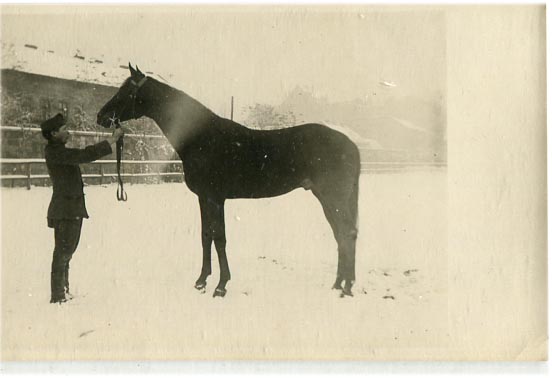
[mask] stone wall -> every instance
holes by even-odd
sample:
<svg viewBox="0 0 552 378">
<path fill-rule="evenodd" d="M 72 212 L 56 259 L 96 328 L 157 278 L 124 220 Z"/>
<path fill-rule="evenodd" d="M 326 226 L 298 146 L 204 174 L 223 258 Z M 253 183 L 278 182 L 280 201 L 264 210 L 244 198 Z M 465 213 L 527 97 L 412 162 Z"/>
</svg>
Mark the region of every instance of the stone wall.
<svg viewBox="0 0 552 378">
<path fill-rule="evenodd" d="M 34 132 L 27 129 L 34 127 L 38 128 L 41 122 L 59 112 L 67 113 L 69 130 L 102 132 L 106 130 L 96 124 L 96 115 L 99 110 L 116 92 L 118 88 L 57 78 L 6 69 L 1 71 L 1 93 L 2 99 L 1 125 L 22 127 L 20 132 L 12 130 L 2 132 L 2 158 L 43 158 L 43 149 L 45 142 L 40 133 Z M 152 159 L 164 160 L 174 158 L 174 151 L 164 138 L 149 139 L 136 137 L 127 139 L 127 159 L 145 160 Z M 143 135 L 162 135 L 152 120 L 144 119 L 129 121 L 124 124 L 129 133 Z M 81 147 L 99 141 L 99 136 L 75 136 L 72 141 L 75 147 Z"/>
</svg>

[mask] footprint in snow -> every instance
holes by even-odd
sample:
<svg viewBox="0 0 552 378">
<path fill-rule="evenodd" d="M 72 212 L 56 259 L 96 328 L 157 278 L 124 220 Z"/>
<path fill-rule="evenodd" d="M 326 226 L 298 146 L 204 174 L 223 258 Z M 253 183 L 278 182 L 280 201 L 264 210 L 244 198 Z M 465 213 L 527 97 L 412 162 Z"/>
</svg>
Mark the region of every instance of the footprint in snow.
<svg viewBox="0 0 552 378">
<path fill-rule="evenodd" d="M 413 273 L 417 272 L 419 270 L 417 269 L 409 269 L 411 270 L 407 270 L 402 273 L 406 276 L 410 276 Z"/>
<path fill-rule="evenodd" d="M 96 330 L 90 330 L 88 331 L 82 332 L 78 337 L 80 338 L 85 336 L 95 331 Z"/>
</svg>

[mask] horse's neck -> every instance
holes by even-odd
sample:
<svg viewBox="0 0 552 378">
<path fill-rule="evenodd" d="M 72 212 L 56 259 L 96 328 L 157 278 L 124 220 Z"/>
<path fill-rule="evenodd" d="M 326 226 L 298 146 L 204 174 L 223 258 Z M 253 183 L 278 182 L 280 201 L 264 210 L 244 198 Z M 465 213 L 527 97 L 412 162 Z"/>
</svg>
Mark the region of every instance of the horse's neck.
<svg viewBox="0 0 552 378">
<path fill-rule="evenodd" d="M 197 135 L 209 127 L 213 121 L 217 116 L 207 108 L 194 99 L 182 92 L 159 83 L 161 87 L 153 94 L 149 102 L 152 105 L 147 110 L 146 115 L 154 120 L 160 128 L 171 144 L 177 150 L 183 148 Z"/>
</svg>

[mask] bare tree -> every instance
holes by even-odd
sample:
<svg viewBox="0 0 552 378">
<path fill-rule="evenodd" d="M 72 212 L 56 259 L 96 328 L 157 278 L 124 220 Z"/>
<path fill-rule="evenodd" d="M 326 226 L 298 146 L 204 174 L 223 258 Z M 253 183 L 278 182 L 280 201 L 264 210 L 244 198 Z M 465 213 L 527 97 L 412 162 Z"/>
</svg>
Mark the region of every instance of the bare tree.
<svg viewBox="0 0 552 378">
<path fill-rule="evenodd" d="M 249 114 L 244 123 L 247 127 L 264 130 L 269 129 L 283 128 L 293 126 L 296 122 L 296 118 L 292 111 L 285 113 L 279 113 L 273 106 L 266 104 L 257 104 L 248 107 Z"/>
</svg>

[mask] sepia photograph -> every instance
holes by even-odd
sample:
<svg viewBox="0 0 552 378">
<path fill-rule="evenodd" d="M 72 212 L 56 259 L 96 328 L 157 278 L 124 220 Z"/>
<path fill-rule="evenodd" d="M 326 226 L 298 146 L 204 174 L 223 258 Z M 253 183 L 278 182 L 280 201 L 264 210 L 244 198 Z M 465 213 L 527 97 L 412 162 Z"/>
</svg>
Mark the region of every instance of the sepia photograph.
<svg viewBox="0 0 552 378">
<path fill-rule="evenodd" d="M 1 361 L 75 361 L 306 360 L 319 361 L 462 360 L 547 360 L 546 128 L 545 5 L 518 6 L 372 5 L 365 4 L 209 5 L 189 4 L 1 5 Z"/>
</svg>

